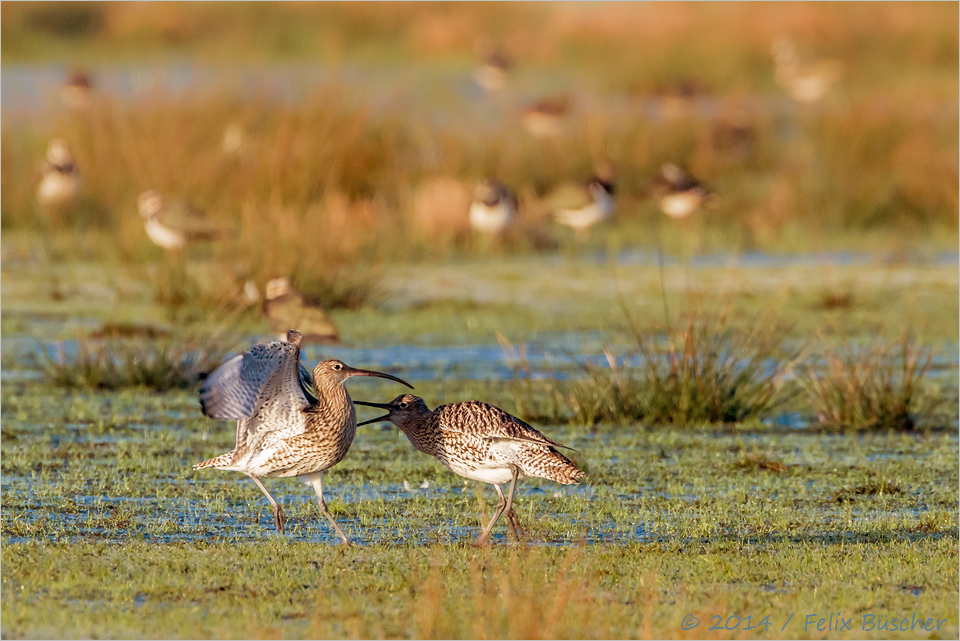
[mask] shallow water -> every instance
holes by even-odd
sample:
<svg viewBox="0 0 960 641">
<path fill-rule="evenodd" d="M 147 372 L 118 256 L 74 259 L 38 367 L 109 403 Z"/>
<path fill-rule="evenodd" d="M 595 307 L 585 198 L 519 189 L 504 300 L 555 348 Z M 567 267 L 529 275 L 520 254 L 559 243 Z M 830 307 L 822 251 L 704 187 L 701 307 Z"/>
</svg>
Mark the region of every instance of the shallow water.
<svg viewBox="0 0 960 641">
<path fill-rule="evenodd" d="M 481 380 L 545 379 L 566 380 L 577 375 L 585 365 L 609 369 L 610 364 L 602 349 L 605 344 L 616 343 L 616 334 L 597 332 L 542 332 L 529 341 L 516 343 L 507 353 L 500 344 L 430 346 L 403 344 L 378 347 L 358 347 L 306 345 L 303 351 L 307 367 L 322 359 L 336 358 L 359 367 L 378 368 L 394 373 L 398 372 L 411 381 L 442 379 Z M 46 342 L 22 336 L 4 337 L 2 348 L 3 357 L 19 362 L 48 358 L 57 359 L 61 354 L 68 360 L 76 356 L 79 344 L 77 340 Z M 947 345 L 933 358 L 928 375 L 934 378 L 955 376 L 960 366 L 960 354 Z M 0 371 L 2 381 L 34 381 L 42 376 L 37 370 L 14 366 Z M 644 365 L 645 357 L 624 348 L 614 350 L 618 367 Z M 825 360 L 814 355 L 798 364 L 822 368 L 827 364 Z M 771 360 L 763 365 L 766 373 L 773 373 L 779 364 Z M 668 362 L 668 354 L 661 354 L 657 356 L 665 366 Z M 251 336 L 247 340 L 251 345 L 258 342 L 259 337 Z M 871 346 L 853 347 L 854 354 Z M 784 416 L 783 421 L 794 421 L 798 416 Z M 890 362 L 896 362 L 897 355 L 893 354 Z"/>
</svg>

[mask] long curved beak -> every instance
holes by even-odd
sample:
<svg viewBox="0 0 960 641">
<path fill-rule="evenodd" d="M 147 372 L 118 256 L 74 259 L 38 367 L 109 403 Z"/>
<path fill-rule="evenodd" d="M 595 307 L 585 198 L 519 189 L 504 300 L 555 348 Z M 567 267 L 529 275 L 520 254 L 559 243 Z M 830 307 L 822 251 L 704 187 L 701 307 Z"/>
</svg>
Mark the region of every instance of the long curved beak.
<svg viewBox="0 0 960 641">
<path fill-rule="evenodd" d="M 362 376 L 368 376 L 384 378 L 400 383 L 411 389 L 414 389 L 412 385 L 405 381 L 397 377 L 385 373 L 369 370 L 360 369 L 349 367 L 346 370 L 347 377 Z"/>
<path fill-rule="evenodd" d="M 380 409 L 391 410 L 393 406 L 391 404 L 366 402 L 360 401 L 354 401 L 354 404 L 364 406 L 375 407 Z M 368 424 L 384 421 L 390 421 L 390 414 L 388 413 L 387 415 L 365 421 L 357 424 L 358 427 Z"/>
<path fill-rule="evenodd" d="M 389 403 L 378 403 L 359 401 L 353 401 L 355 405 L 359 405 L 373 407 L 381 409 L 389 410 L 393 409 L 393 405 Z"/>
<path fill-rule="evenodd" d="M 369 424 L 376 423 L 384 421 L 390 421 L 390 416 L 388 413 L 387 415 L 365 421 L 358 423 L 357 426 L 358 427 Z"/>
</svg>

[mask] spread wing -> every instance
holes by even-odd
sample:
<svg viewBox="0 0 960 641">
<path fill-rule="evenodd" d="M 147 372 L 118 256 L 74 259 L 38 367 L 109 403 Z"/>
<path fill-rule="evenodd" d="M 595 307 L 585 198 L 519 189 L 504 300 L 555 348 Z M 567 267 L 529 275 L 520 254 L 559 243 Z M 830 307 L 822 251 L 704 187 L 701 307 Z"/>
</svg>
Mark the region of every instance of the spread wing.
<svg viewBox="0 0 960 641">
<path fill-rule="evenodd" d="M 434 412 L 440 431 L 457 432 L 473 437 L 488 440 L 509 440 L 527 442 L 546 446 L 573 449 L 549 438 L 528 424 L 498 408 L 482 402 L 472 401 L 438 407 Z"/>
<path fill-rule="evenodd" d="M 227 362 L 209 376 L 200 392 L 200 400 L 203 413 L 208 417 L 227 420 L 240 420 L 252 418 L 268 403 L 273 409 L 271 413 L 298 412 L 310 404 L 313 395 L 305 382 L 311 379 L 310 375 L 300 363 L 298 346 L 292 343 L 279 341 L 257 346 Z"/>
</svg>

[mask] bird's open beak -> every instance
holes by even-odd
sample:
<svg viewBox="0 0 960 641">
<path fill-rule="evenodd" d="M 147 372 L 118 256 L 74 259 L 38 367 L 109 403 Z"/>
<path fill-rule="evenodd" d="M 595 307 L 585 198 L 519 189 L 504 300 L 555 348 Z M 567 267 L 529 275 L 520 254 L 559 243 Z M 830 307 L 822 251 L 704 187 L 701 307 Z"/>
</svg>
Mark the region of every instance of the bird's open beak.
<svg viewBox="0 0 960 641">
<path fill-rule="evenodd" d="M 405 381 L 399 378 L 385 373 L 348 367 L 346 370 L 347 377 L 362 376 L 371 376 L 389 379 L 402 384 L 413 390 L 413 386 Z"/>
<path fill-rule="evenodd" d="M 381 409 L 390 410 L 394 408 L 391 404 L 377 403 L 358 401 L 354 401 L 354 405 L 359 405 L 379 408 Z M 384 421 L 390 421 L 390 414 L 388 413 L 387 415 L 365 421 L 357 424 L 358 427 L 368 424 Z"/>
</svg>

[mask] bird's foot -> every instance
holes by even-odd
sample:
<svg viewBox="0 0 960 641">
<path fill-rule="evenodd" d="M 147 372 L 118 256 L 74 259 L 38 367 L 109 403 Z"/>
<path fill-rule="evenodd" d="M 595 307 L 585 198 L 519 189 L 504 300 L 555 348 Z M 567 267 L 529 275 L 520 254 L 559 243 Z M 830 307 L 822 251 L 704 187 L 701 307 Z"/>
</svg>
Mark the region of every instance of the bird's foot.
<svg viewBox="0 0 960 641">
<path fill-rule="evenodd" d="M 283 515 L 282 510 L 278 504 L 274 509 L 274 515 L 275 527 L 281 534 L 285 534 L 285 519 Z"/>
<path fill-rule="evenodd" d="M 471 544 L 472 547 L 481 548 L 490 546 L 490 541 L 488 536 L 481 535 L 473 542 Z"/>
<path fill-rule="evenodd" d="M 526 537 L 525 532 L 521 526 L 517 514 L 511 509 L 507 516 L 508 518 L 508 524 L 513 534 L 516 538 L 517 542 L 522 542 Z"/>
</svg>

